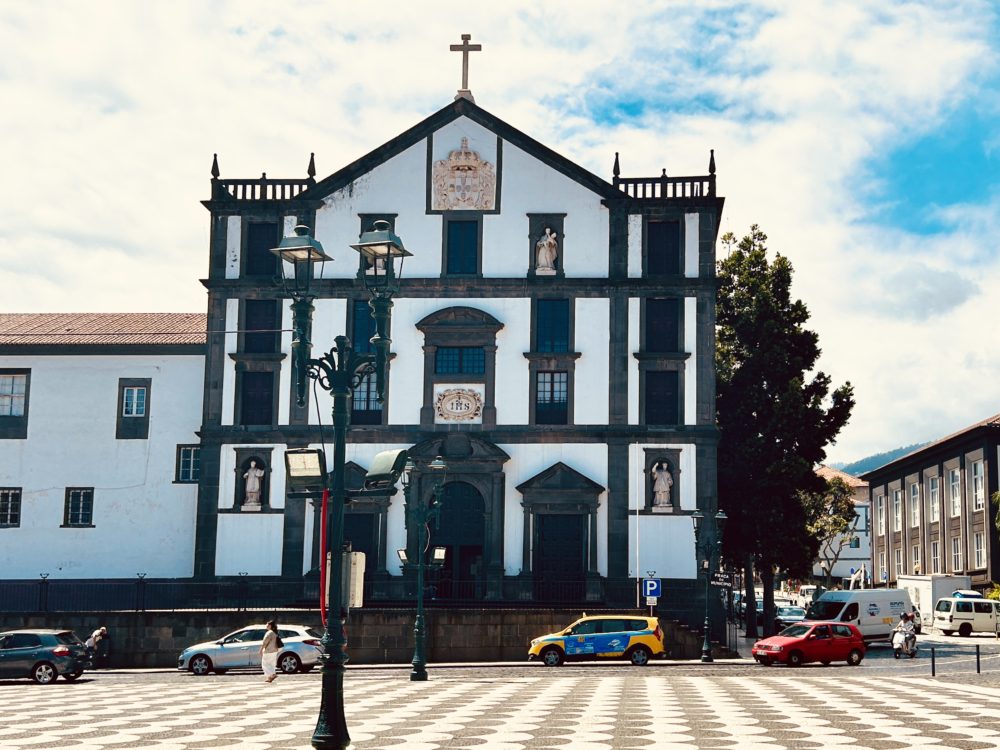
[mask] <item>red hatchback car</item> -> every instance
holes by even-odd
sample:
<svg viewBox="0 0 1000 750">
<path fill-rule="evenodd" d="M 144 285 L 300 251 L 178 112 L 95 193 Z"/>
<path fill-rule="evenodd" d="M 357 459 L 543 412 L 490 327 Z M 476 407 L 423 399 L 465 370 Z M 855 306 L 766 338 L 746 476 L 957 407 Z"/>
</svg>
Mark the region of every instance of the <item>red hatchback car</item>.
<svg viewBox="0 0 1000 750">
<path fill-rule="evenodd" d="M 756 642 L 752 649 L 753 659 L 766 666 L 779 662 L 795 667 L 808 662 L 819 662 L 826 666 L 835 661 L 845 661 L 852 666 L 860 664 L 865 654 L 865 644 L 861 633 L 856 626 L 847 623 L 829 622 L 805 622 L 789 626 L 778 634 Z"/>
</svg>

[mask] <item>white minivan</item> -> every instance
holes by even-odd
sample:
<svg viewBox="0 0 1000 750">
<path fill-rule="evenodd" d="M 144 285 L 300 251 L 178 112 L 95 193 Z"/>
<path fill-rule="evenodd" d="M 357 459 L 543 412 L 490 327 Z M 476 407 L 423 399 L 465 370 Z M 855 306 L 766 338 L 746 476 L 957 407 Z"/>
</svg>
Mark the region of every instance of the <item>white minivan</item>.
<svg viewBox="0 0 1000 750">
<path fill-rule="evenodd" d="M 954 597 L 943 597 L 936 602 L 934 616 L 934 626 L 948 636 L 957 631 L 961 636 L 966 637 L 975 632 L 988 632 L 1000 635 L 1000 602 L 982 598 Z"/>
<path fill-rule="evenodd" d="M 866 641 L 889 640 L 891 631 L 899 621 L 901 613 L 910 613 L 913 609 L 908 592 L 902 589 L 864 589 L 866 590 L 827 591 L 809 605 L 806 615 L 806 621 L 836 621 L 854 624 L 858 627 Z"/>
</svg>

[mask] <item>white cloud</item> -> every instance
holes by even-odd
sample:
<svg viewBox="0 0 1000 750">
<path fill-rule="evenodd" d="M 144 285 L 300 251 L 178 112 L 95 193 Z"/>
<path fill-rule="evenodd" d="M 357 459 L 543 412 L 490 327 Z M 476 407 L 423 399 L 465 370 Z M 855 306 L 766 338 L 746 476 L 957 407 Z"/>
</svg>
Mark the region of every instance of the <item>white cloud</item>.
<svg viewBox="0 0 1000 750">
<path fill-rule="evenodd" d="M 1000 409 L 995 319 L 988 295 L 1000 279 L 996 241 L 1000 210 L 996 199 L 936 209 L 953 231 L 927 238 L 871 223 L 871 201 L 895 199 L 871 167 L 875 159 L 922 133 L 933 132 L 963 100 L 996 107 L 996 95 L 982 85 L 997 67 L 996 18 L 990 3 L 880 2 L 605 2 L 411 3 L 132 2 L 107 0 L 92 2 L 11 3 L 0 6 L 0 125 L 5 135 L 0 145 L 0 268 L 6 279 L 4 310 L 203 310 L 209 216 L 197 202 L 208 197 L 211 154 L 218 151 L 223 176 L 301 176 L 313 150 L 321 176 L 333 172 L 447 104 L 458 86 L 460 57 L 446 49 L 467 31 L 485 50 L 471 56 L 471 82 L 479 105 L 607 179 L 616 150 L 626 175 L 705 173 L 709 148 L 716 148 L 720 191 L 728 199 L 722 227 L 742 235 L 756 221 L 769 234 L 771 247 L 790 256 L 797 268 L 795 292 L 809 304 L 824 350 L 822 368 L 857 385 L 859 404 L 832 457 L 845 459 L 942 434 Z M 635 118 L 595 119 L 596 107 L 619 99 L 645 105 Z M 936 298 L 916 317 L 921 296 Z"/>
</svg>

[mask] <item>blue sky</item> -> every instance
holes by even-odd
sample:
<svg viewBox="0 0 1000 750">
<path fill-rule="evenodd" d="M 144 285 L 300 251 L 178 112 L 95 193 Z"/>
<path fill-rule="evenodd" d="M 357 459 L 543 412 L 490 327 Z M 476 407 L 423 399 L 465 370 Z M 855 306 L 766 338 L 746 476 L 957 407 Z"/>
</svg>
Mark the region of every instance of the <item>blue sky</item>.
<svg viewBox="0 0 1000 750">
<path fill-rule="evenodd" d="M 821 365 L 838 383 L 849 379 L 858 390 L 856 414 L 829 456 L 838 461 L 941 436 L 1000 410 L 1000 352 L 995 290 L 1000 288 L 1000 20 L 995 2 L 647 0 L 615 4 L 590 0 L 490 4 L 293 1 L 279 6 L 261 0 L 0 2 L 0 126 L 5 134 L 0 144 L 0 270 L 6 282 L 3 311 L 203 311 L 209 216 L 198 202 L 208 197 L 211 154 L 218 152 L 223 176 L 301 176 L 314 151 L 320 176 L 333 172 L 450 102 L 459 82 L 460 58 L 447 50 L 465 32 L 485 49 L 471 56 L 471 82 L 478 104 L 602 177 L 609 178 L 616 150 L 625 176 L 705 173 L 710 149 L 715 148 L 720 192 L 728 199 L 721 229 L 741 235 L 757 222 L 796 268 L 795 293 L 808 303 L 824 352 Z"/>
</svg>

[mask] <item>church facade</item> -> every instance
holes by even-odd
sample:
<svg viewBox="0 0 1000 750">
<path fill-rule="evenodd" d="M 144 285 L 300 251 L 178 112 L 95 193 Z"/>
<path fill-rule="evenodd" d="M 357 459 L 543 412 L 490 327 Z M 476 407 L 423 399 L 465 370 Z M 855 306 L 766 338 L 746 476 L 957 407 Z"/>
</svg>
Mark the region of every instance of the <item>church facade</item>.
<svg viewBox="0 0 1000 750">
<path fill-rule="evenodd" d="M 437 595 L 459 601 L 551 601 L 635 603 L 638 578 L 652 574 L 681 585 L 697 579 L 691 513 L 716 511 L 714 398 L 715 248 L 723 200 L 715 194 L 714 156 L 704 177 L 622 178 L 616 156 L 611 182 L 595 176 L 460 96 L 453 103 L 333 175 L 317 181 L 312 160 L 305 179 L 229 179 L 213 164 L 209 258 L 208 315 L 197 507 L 194 520 L 193 576 L 202 581 L 244 576 L 301 580 L 318 566 L 318 508 L 286 494 L 283 457 L 286 448 L 321 447 L 331 437 L 331 399 L 325 391 L 310 388 L 306 407 L 297 406 L 291 375 L 291 312 L 274 246 L 298 224 L 306 225 L 334 259 L 315 268 L 312 337 L 315 356 L 345 332 L 362 351 L 373 333 L 363 261 L 348 246 L 377 221 L 386 221 L 413 255 L 406 259 L 392 312 L 392 348 L 385 402 L 380 404 L 368 379 L 354 393 L 347 450 L 348 482 L 359 483 L 377 452 L 405 447 L 416 464 L 415 481 L 425 488 L 426 465 L 439 455 L 448 463 L 441 517 L 431 527 L 431 545 L 447 548 L 445 567 L 435 574 Z M 403 599 L 406 579 L 395 550 L 415 548 L 415 532 L 405 526 L 402 493 L 350 502 L 345 515 L 345 539 L 366 556 L 366 604 Z"/>
</svg>

